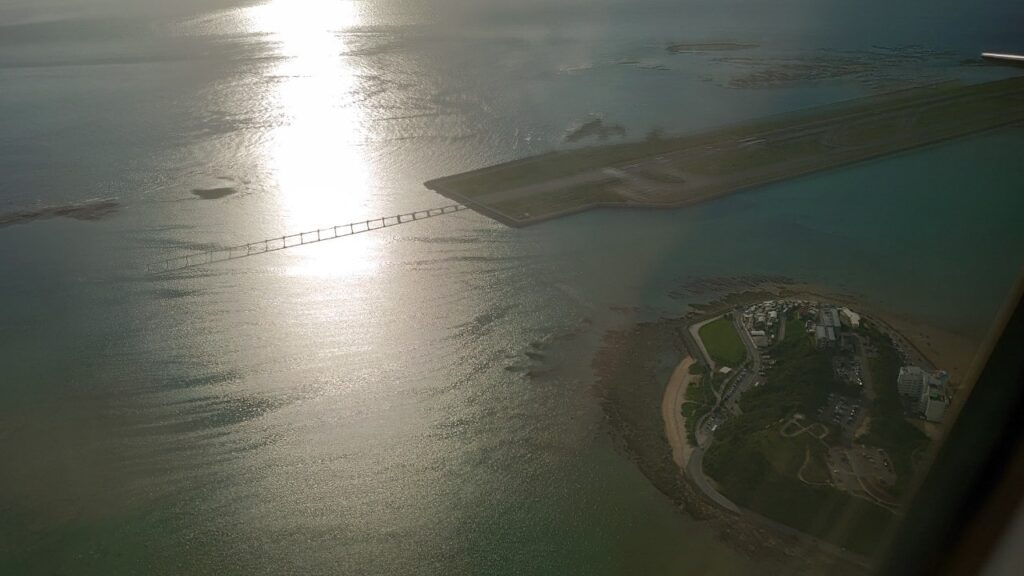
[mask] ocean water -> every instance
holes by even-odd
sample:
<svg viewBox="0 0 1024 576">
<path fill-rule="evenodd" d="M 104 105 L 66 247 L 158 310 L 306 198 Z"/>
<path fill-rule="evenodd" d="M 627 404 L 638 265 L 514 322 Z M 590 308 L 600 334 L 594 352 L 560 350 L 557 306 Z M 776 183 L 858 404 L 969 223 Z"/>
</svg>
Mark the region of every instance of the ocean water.
<svg viewBox="0 0 1024 576">
<path fill-rule="evenodd" d="M 773 275 L 826 286 L 973 339 L 983 336 L 1022 265 L 1023 130 L 1016 127 L 776 185 L 675 212 L 599 211 L 515 231 L 469 212 L 159 278 L 144 275 L 147 263 L 186 252 L 446 204 L 420 184 L 427 179 L 563 146 L 566 131 L 596 115 L 638 139 L 654 128 L 679 133 L 931 81 L 997 79 L 1010 71 L 966 63 L 982 50 L 1012 50 L 1024 13 L 1016 2 L 846 5 L 840 2 L 532 2 L 279 0 L 266 3 L 93 0 L 84 3 L 10 1 L 0 7 L 0 213 L 78 204 L 96 198 L 115 198 L 120 211 L 97 222 L 47 218 L 0 229 L 0 573 L 168 573 L 520 574 L 757 573 L 758 566 L 659 495 L 611 439 L 592 387 L 590 359 L 605 328 L 686 310 L 672 290 L 705 277 Z M 681 43 L 742 43 L 738 50 L 672 54 L 666 46 Z M 235 194 L 202 201 L 192 191 L 223 187 Z"/>
</svg>

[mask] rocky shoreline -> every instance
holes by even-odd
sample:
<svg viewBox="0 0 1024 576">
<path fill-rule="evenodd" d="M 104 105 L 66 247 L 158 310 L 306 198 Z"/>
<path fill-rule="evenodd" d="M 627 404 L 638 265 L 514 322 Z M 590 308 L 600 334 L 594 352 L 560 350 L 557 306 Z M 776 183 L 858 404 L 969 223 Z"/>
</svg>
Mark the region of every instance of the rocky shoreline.
<svg viewBox="0 0 1024 576">
<path fill-rule="evenodd" d="M 683 316 L 639 323 L 631 327 L 606 333 L 592 364 L 596 376 L 595 389 L 614 438 L 650 482 L 689 516 L 709 523 L 724 540 L 742 552 L 765 563 L 766 573 L 827 572 L 838 575 L 864 573 L 863 566 L 835 556 L 821 549 L 808 539 L 780 531 L 727 511 L 708 501 L 691 481 L 680 471 L 665 433 L 662 406 L 666 383 L 681 360 L 689 354 L 685 334 L 687 326 L 703 318 L 719 314 L 740 304 L 775 298 L 793 298 L 828 301 L 855 306 L 898 330 L 909 321 L 877 313 L 850 295 L 830 294 L 819 288 L 776 277 L 746 277 L 742 278 L 714 278 L 684 286 L 677 295 L 681 297 L 696 294 L 726 294 L 720 298 L 691 306 L 691 312 Z M 940 332 L 912 323 L 921 334 L 930 334 L 926 342 L 910 333 L 907 341 L 930 359 L 935 359 L 935 342 L 945 341 Z M 974 356 L 972 349 L 960 352 L 962 356 Z"/>
</svg>

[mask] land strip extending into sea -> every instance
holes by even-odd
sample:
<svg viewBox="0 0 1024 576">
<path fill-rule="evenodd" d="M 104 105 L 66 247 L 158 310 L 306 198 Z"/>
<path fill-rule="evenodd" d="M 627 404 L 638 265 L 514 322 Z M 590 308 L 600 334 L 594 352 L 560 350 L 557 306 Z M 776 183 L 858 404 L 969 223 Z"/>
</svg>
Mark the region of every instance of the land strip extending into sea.
<svg viewBox="0 0 1024 576">
<path fill-rule="evenodd" d="M 849 101 L 770 117 L 699 134 L 667 138 L 653 136 L 644 141 L 558 151 L 429 181 L 424 186 L 509 226 L 520 227 L 598 207 L 673 208 L 693 204 L 762 185 L 936 143 L 1024 121 L 1024 76 L 967 86 L 952 82 Z"/>
</svg>

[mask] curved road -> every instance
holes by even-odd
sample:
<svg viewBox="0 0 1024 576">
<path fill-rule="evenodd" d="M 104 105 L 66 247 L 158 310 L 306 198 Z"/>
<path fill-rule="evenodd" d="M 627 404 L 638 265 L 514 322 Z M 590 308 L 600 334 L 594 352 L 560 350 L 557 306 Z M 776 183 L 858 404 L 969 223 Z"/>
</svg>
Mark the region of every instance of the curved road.
<svg viewBox="0 0 1024 576">
<path fill-rule="evenodd" d="M 697 426 L 699 446 L 695 448 L 687 463 L 685 472 L 709 499 L 727 510 L 739 514 L 744 513 L 738 506 L 718 491 L 711 483 L 703 471 L 703 458 L 705 451 L 713 441 L 713 432 L 709 430 L 705 424 L 706 416 Z M 718 398 L 715 406 L 710 414 L 718 412 L 732 397 L 736 392 L 741 393 L 756 378 L 761 366 L 760 357 L 749 334 L 743 325 L 739 315 L 733 311 L 733 321 L 735 329 L 743 342 L 752 367 L 749 374 L 740 381 L 736 382 L 730 386 L 732 393 L 727 393 Z M 699 335 L 699 329 L 706 323 L 716 320 L 719 316 L 690 327 L 690 331 L 706 359 L 710 362 L 710 357 Z"/>
<path fill-rule="evenodd" d="M 714 317 L 693 325 L 689 329 L 691 336 L 696 343 L 706 363 L 709 368 L 709 372 L 714 372 L 716 368 L 714 361 L 711 358 L 699 334 L 699 330 L 705 325 L 716 320 L 723 315 L 719 315 Z"/>
<path fill-rule="evenodd" d="M 737 514 L 743 514 L 739 507 L 715 489 L 709 482 L 702 469 L 702 462 L 704 454 L 704 448 L 696 448 L 690 458 L 686 471 L 687 475 L 691 478 L 700 490 L 711 500 L 722 507 Z"/>
<path fill-rule="evenodd" d="M 705 451 L 713 442 L 713 433 L 705 428 L 703 419 L 698 425 L 698 431 L 705 430 L 707 434 L 702 446 L 694 449 L 686 468 L 686 473 L 709 499 L 723 508 L 735 513 L 748 520 L 768 526 L 782 533 L 791 535 L 801 540 L 814 543 L 815 545 L 849 561 L 865 567 L 869 566 L 867 559 L 857 554 L 746 509 L 742 509 L 718 491 L 711 483 L 703 472 L 702 464 Z M 732 386 L 733 394 L 740 393 L 756 378 L 761 367 L 761 358 L 748 332 L 734 310 L 733 318 L 735 327 L 748 352 L 748 358 L 751 362 L 750 374 Z M 732 394 L 725 394 L 717 403 L 713 413 L 731 398 Z M 696 330 L 692 330 L 695 340 L 706 354 Z M 780 321 L 784 325 L 785 317 L 780 315 Z M 702 436 L 698 433 L 699 441 Z"/>
</svg>

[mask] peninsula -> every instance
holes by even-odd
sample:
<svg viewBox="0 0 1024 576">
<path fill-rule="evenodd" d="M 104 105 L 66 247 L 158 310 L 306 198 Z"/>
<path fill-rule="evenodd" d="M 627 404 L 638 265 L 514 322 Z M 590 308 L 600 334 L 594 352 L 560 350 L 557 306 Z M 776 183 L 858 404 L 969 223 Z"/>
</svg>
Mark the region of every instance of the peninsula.
<svg viewBox="0 0 1024 576">
<path fill-rule="evenodd" d="M 521 227 L 599 207 L 631 207 L 672 208 L 693 204 L 746 189 L 1024 121 L 1024 76 L 986 83 L 969 85 L 953 82 L 895 92 L 756 120 L 704 133 L 674 137 L 651 137 L 643 141 L 573 149 L 535 156 L 425 182 L 426 187 L 511 227 Z"/>
</svg>

